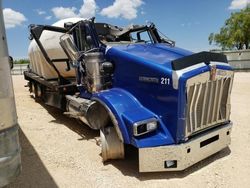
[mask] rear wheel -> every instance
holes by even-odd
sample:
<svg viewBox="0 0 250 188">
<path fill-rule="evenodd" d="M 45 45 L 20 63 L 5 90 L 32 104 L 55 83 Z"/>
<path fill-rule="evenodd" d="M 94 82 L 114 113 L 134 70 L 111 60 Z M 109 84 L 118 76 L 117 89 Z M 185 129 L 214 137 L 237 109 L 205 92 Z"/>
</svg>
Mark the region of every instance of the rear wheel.
<svg viewBox="0 0 250 188">
<path fill-rule="evenodd" d="M 34 94 L 35 99 L 41 99 L 42 95 L 42 86 L 41 85 L 34 82 L 30 82 L 29 84 L 30 88 L 30 92 Z"/>
<path fill-rule="evenodd" d="M 42 88 L 40 84 L 36 84 L 35 91 L 35 96 L 38 100 L 39 99 L 42 97 Z"/>
</svg>

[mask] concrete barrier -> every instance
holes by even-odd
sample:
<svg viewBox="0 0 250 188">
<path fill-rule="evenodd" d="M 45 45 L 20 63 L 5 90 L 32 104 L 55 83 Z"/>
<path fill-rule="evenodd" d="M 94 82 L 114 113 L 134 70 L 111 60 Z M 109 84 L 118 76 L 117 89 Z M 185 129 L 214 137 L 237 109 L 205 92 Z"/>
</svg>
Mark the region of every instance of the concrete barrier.
<svg viewBox="0 0 250 188">
<path fill-rule="evenodd" d="M 214 52 L 222 53 L 226 55 L 227 55 L 228 61 L 231 66 L 236 70 L 250 70 L 250 49 L 246 50 L 242 50 L 228 51 L 223 51 L 215 50 Z"/>
<path fill-rule="evenodd" d="M 25 70 L 27 70 L 28 64 L 14 64 L 13 67 L 12 71 L 11 69 L 11 74 L 14 75 L 22 75 Z"/>
</svg>

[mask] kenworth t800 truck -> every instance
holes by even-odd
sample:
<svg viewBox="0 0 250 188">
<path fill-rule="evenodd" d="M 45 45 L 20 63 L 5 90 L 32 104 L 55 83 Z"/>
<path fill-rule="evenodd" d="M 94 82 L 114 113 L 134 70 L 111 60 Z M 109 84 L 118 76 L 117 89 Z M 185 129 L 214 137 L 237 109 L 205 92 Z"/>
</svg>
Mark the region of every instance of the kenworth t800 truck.
<svg viewBox="0 0 250 188">
<path fill-rule="evenodd" d="M 175 47 L 175 43 L 162 35 L 157 29 L 153 23 L 146 25 L 133 25 L 126 27 L 119 27 L 104 23 L 96 23 L 93 19 L 85 20 L 76 18 L 59 21 L 52 26 L 44 25 L 30 25 L 31 43 L 29 49 L 30 69 L 24 73 L 30 89 L 36 96 L 47 104 L 62 109 L 66 115 L 79 119 L 90 128 L 100 130 L 103 161 L 114 159 L 124 158 L 124 145 L 131 145 L 138 149 L 139 159 L 139 172 L 166 171 L 177 171 L 182 170 L 221 150 L 230 144 L 230 136 L 232 125 L 230 118 L 230 97 L 234 73 L 228 63 L 225 55 L 207 52 L 194 53 Z"/>
</svg>

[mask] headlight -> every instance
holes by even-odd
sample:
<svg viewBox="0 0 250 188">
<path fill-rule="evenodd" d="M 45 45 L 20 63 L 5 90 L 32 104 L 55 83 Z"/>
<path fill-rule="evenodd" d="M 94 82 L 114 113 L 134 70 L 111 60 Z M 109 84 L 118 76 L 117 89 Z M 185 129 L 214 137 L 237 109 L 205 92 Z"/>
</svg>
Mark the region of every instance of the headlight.
<svg viewBox="0 0 250 188">
<path fill-rule="evenodd" d="M 145 120 L 138 122 L 134 123 L 133 126 L 133 130 L 134 136 L 139 136 L 147 133 L 150 132 L 155 131 L 153 130 L 157 129 L 157 120 L 156 118 L 152 118 L 150 119 Z"/>
</svg>

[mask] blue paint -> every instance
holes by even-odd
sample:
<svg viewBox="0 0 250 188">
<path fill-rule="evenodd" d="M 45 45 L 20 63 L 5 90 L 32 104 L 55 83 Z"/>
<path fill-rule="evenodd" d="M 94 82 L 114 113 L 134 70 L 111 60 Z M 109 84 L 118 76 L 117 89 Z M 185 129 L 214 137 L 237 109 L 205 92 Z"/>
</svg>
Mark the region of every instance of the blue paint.
<svg viewBox="0 0 250 188">
<path fill-rule="evenodd" d="M 171 136 L 163 123 L 159 117 L 155 114 L 146 108 L 132 95 L 128 92 L 122 89 L 118 88 L 107 90 L 94 94 L 92 100 L 100 101 L 105 103 L 109 109 L 114 115 L 117 121 L 118 121 L 118 125 L 120 129 L 125 143 L 134 145 L 136 147 L 147 147 L 157 145 L 162 145 L 173 144 L 174 142 Z M 153 132 L 143 136 L 135 137 L 133 136 L 133 132 L 132 125 L 136 122 L 140 121 L 151 118 L 156 118 L 158 121 L 158 129 Z M 155 140 L 153 143 L 151 139 Z"/>
<path fill-rule="evenodd" d="M 178 99 L 180 90 L 174 90 L 172 82 L 172 72 L 171 61 L 192 54 L 191 52 L 177 48 L 170 47 L 163 44 L 150 44 L 146 45 L 136 44 L 137 45 L 119 46 L 111 48 L 107 53 L 107 59 L 115 64 L 115 70 L 113 86 L 116 87 L 122 88 L 128 91 L 140 101 L 143 105 L 146 108 L 158 115 L 164 125 L 168 130 L 175 143 L 180 142 L 177 138 L 178 126 L 177 127 L 178 117 Z M 139 76 L 154 77 L 160 81 L 157 83 L 148 83 L 139 81 Z M 161 78 L 168 78 L 171 80 L 169 85 L 161 85 Z M 150 146 L 155 146 L 160 144 L 151 141 Z M 166 145 L 165 143 L 160 145 Z"/>
<path fill-rule="evenodd" d="M 92 94 L 87 91 L 84 87 L 85 86 L 79 85 L 77 87 L 80 92 L 80 96 L 81 98 L 90 99 L 92 96 Z"/>
</svg>

